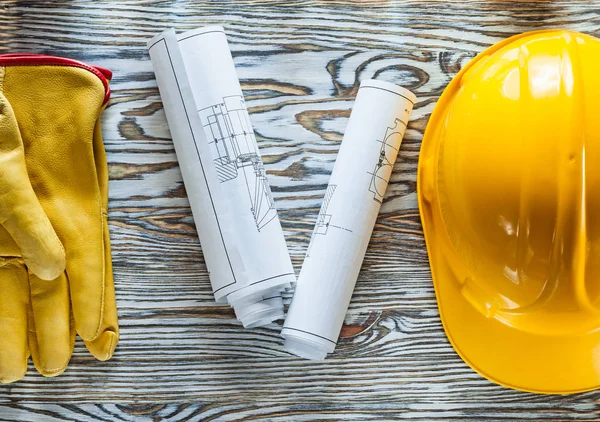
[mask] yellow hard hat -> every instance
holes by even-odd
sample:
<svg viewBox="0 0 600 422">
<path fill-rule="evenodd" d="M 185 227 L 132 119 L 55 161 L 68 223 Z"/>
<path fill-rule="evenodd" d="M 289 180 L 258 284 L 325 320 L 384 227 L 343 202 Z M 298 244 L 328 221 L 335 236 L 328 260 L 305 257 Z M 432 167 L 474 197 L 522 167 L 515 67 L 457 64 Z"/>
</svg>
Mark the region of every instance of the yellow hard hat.
<svg viewBox="0 0 600 422">
<path fill-rule="evenodd" d="M 466 65 L 446 88 L 431 117 L 423 139 L 418 172 L 419 206 L 441 318 L 448 338 L 459 355 L 478 373 L 499 384 L 521 390 L 545 393 L 573 393 L 600 388 L 600 121 L 600 40 L 584 34 L 560 30 L 530 32 L 512 37 L 489 48 Z"/>
</svg>

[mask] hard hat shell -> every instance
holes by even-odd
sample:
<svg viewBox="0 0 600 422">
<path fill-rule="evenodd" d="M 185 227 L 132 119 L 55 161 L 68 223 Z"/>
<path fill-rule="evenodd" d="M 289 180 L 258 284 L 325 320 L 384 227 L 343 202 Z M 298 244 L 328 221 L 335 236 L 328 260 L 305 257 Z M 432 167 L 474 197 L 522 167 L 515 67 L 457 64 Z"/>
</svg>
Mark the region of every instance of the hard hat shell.
<svg viewBox="0 0 600 422">
<path fill-rule="evenodd" d="M 466 65 L 446 88 L 435 108 L 424 135 L 418 169 L 418 194 L 420 211 L 441 319 L 450 342 L 466 363 L 483 376 L 504 386 L 526 391 L 546 393 L 573 393 L 595 389 L 600 386 L 600 165 L 600 40 L 587 35 L 563 30 L 530 32 L 512 37 L 489 48 Z"/>
</svg>

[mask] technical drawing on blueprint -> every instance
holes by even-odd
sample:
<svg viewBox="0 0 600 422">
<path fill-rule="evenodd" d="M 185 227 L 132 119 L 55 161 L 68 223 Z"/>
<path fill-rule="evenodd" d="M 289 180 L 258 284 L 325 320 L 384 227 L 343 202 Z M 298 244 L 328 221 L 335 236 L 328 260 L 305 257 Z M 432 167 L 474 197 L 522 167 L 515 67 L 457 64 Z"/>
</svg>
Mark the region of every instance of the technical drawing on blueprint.
<svg viewBox="0 0 600 422">
<path fill-rule="evenodd" d="M 311 238 L 306 254 L 307 259 L 310 255 L 311 248 L 314 242 L 314 237 L 317 235 L 326 235 L 329 228 L 332 217 L 327 211 L 333 195 L 336 189 L 337 185 L 333 184 L 329 184 L 327 188 L 317 219 Z"/>
<path fill-rule="evenodd" d="M 318 235 L 326 235 L 330 228 L 343 230 L 347 232 L 351 232 L 354 230 L 338 225 L 332 224 L 333 213 L 328 212 L 331 201 L 337 188 L 337 184 L 330 184 L 327 188 L 320 211 L 318 215 L 317 219 L 306 254 L 306 257 L 309 257 L 314 238 Z"/>
<path fill-rule="evenodd" d="M 327 209 L 337 186 L 335 185 L 328 185 L 326 193 L 323 202 L 322 206 L 318 215 L 317 220 L 314 231 L 315 234 L 327 234 L 328 227 L 331 221 L 332 215 L 327 213 Z"/>
<path fill-rule="evenodd" d="M 393 166 L 398 150 L 394 145 L 400 145 L 406 125 L 401 119 L 395 118 L 393 126 L 388 126 L 382 139 L 376 141 L 381 143 L 381 147 L 378 162 L 376 163 L 372 172 L 367 172 L 371 177 L 369 191 L 373 193 L 373 199 L 377 202 L 382 203 L 388 183 L 392 174 Z"/>
<path fill-rule="evenodd" d="M 277 214 L 263 163 L 259 154 L 258 147 L 244 100 L 241 95 L 223 97 L 223 102 L 198 110 L 199 114 L 206 133 L 209 139 L 209 143 L 220 182 L 225 183 L 240 177 L 244 178 L 248 192 L 252 212 L 258 232 L 275 218 Z"/>
</svg>

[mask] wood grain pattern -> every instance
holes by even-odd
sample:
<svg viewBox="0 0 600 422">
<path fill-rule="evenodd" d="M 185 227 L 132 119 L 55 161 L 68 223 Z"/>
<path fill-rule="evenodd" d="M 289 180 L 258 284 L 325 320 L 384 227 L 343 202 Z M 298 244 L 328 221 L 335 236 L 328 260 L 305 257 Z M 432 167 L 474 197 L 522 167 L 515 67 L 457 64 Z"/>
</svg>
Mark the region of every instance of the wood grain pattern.
<svg viewBox="0 0 600 422">
<path fill-rule="evenodd" d="M 97 363 L 78 342 L 70 367 L 61 378 L 44 379 L 31 368 L 23 382 L 0 387 L 0 419 L 25 421 L 154 420 L 423 420 L 594 420 L 600 418 L 600 394 L 595 392 L 562 397 L 527 394 L 495 386 L 468 368 L 448 344 L 439 319 L 416 202 L 416 170 L 421 138 L 429 116 L 444 87 L 469 59 L 491 44 L 516 33 L 542 28 L 564 27 L 600 36 L 600 5 L 596 2 L 537 1 L 525 2 L 473 1 L 298 0 L 180 1 L 59 1 L 0 1 L 0 51 L 24 51 L 69 56 L 113 69 L 112 98 L 102 122 L 110 169 L 110 227 L 122 339 L 111 362 Z M 316 363 L 293 358 L 283 351 L 279 324 L 246 331 L 236 321 L 230 308 L 215 304 L 146 48 L 146 39 L 169 26 L 181 31 L 216 23 L 226 28 L 296 270 L 300 267 L 360 80 L 373 77 L 401 84 L 417 94 L 418 99 L 363 267 L 336 353 L 324 362 Z M 195 400 L 197 405 L 173 404 Z"/>
</svg>

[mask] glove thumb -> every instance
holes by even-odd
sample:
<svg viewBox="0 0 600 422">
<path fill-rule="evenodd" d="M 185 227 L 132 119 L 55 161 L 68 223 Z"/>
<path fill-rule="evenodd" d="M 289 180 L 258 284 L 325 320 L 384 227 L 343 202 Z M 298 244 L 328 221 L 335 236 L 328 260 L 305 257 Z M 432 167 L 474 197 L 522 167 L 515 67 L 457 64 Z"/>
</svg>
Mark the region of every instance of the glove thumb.
<svg viewBox="0 0 600 422">
<path fill-rule="evenodd" d="M 65 253 L 62 245 L 40 203 L 32 187 L 27 171 L 24 152 L 24 146 L 12 107 L 2 92 L 0 92 L 0 223 L 7 230 L 21 250 L 22 257 L 30 271 L 42 279 L 49 280 L 56 279 L 65 268 Z M 4 75 L 4 68 L 0 68 L 0 90 Z"/>
</svg>

